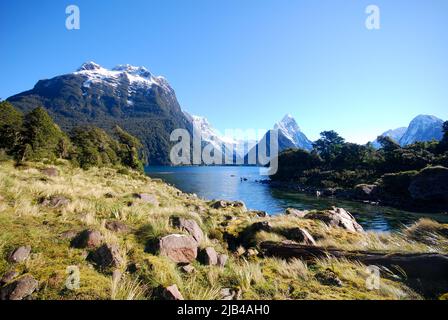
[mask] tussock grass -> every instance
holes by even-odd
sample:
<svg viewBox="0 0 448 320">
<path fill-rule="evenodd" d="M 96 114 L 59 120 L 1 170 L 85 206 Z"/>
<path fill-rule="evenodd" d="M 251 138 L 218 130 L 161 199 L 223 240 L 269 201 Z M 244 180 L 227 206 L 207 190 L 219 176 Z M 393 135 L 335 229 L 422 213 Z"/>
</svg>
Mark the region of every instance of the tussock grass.
<svg viewBox="0 0 448 320">
<path fill-rule="evenodd" d="M 29 273 L 40 282 L 39 291 L 34 294 L 36 299 L 157 299 L 158 287 L 176 284 L 186 299 L 220 299 L 223 287 L 240 291 L 243 299 L 414 299 L 419 297 L 404 285 L 398 277 L 385 277 L 380 290 L 368 290 L 364 284 L 368 275 L 365 266 L 344 260 L 324 259 L 308 265 L 299 259 L 285 260 L 253 256 L 246 257 L 244 248 L 229 250 L 227 239 L 236 238 L 254 222 L 269 221 L 273 232 L 262 231 L 247 235 L 246 241 L 256 248 L 262 241 L 282 241 L 290 228 L 305 228 L 321 246 L 332 246 L 348 250 L 371 250 L 393 252 L 447 252 L 445 232 L 447 226 L 424 220 L 400 233 L 351 233 L 339 228 L 331 228 L 320 222 L 289 216 L 262 218 L 238 209 L 219 210 L 210 208 L 207 202 L 181 192 L 173 187 L 134 172 L 125 173 L 106 168 L 78 169 L 63 161 L 58 164 L 59 177 L 47 177 L 39 171 L 48 166 L 40 163 L 31 163 L 15 168 L 12 162 L 4 161 L 0 163 L 0 237 L 0 276 L 12 268 L 21 274 Z M 168 258 L 146 251 L 147 245 L 168 234 L 186 232 L 170 226 L 170 216 L 178 216 L 195 220 L 204 232 L 205 238 L 200 247 L 212 246 L 218 252 L 227 254 L 229 259 L 225 268 L 201 265 L 198 261 L 192 263 L 196 270 L 193 274 L 185 274 Z M 97 269 L 85 257 L 91 250 L 70 248 L 70 239 L 60 238 L 61 233 L 68 231 L 80 231 L 88 228 L 99 230 L 107 243 L 118 245 L 124 263 L 118 268 L 124 275 L 118 280 L 111 280 L 111 274 Z M 11 251 L 21 245 L 32 245 L 32 254 L 24 263 L 13 265 L 6 260 Z M 323 285 L 316 280 L 315 274 L 328 268 L 332 269 L 343 282 L 342 288 Z M 80 290 L 68 290 L 65 286 L 68 266 L 77 266 L 80 271 Z M 69 204 L 58 208 L 45 207 L 38 201 L 55 195 L 61 195 L 71 200 Z M 131 227 L 131 232 L 123 234 L 111 232 L 104 227 L 107 220 L 119 220 Z M 134 193 L 147 193 L 155 195 L 161 204 L 157 207 L 133 198 Z M 132 274 L 126 270 L 130 264 L 138 266 Z"/>
</svg>

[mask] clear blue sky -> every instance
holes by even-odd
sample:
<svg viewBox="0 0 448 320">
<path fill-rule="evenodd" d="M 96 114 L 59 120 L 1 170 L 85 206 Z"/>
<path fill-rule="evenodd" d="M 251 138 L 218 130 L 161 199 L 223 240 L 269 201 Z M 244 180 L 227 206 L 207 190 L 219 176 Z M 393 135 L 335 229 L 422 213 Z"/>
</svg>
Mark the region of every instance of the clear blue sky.
<svg viewBox="0 0 448 320">
<path fill-rule="evenodd" d="M 221 130 L 229 128 L 269 128 L 287 113 L 292 114 L 307 135 L 314 140 L 323 129 L 334 129 L 350 141 L 366 142 L 387 129 L 406 125 L 417 114 L 432 114 L 448 120 L 448 1 L 443 0 L 152 0 L 39 1 L 17 0 L 1 0 L 0 5 L 0 97 L 4 98 L 33 87 L 37 80 L 73 71 L 85 61 L 92 60 L 106 67 L 126 63 L 145 66 L 155 74 L 165 76 L 174 88 L 182 107 L 191 113 L 206 116 L 214 126 Z M 381 10 L 381 30 L 369 31 L 364 27 L 365 9 L 368 4 L 377 4 Z M 79 5 L 81 12 L 81 31 L 68 31 L 65 27 L 65 7 L 70 4 Z"/>
</svg>

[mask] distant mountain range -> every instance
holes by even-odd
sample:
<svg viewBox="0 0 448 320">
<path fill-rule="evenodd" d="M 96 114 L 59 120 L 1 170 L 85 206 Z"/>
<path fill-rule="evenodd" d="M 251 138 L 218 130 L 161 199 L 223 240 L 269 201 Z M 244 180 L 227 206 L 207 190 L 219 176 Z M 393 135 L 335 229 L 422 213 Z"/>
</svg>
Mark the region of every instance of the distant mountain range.
<svg viewBox="0 0 448 320">
<path fill-rule="evenodd" d="M 440 141 L 443 136 L 443 125 L 444 121 L 434 116 L 428 115 L 419 115 L 413 119 L 410 123 L 408 127 L 403 127 L 387 131 L 379 136 L 386 136 L 392 138 L 395 142 L 399 143 L 403 147 L 412 144 L 416 142 L 423 142 L 435 140 Z M 373 143 L 374 147 L 379 148 L 381 147 L 376 139 Z"/>
<path fill-rule="evenodd" d="M 221 135 L 204 117 L 190 115 L 182 110 L 178 102 L 174 91 L 165 78 L 154 75 L 145 68 L 128 65 L 120 65 L 110 70 L 102 67 L 94 62 L 86 62 L 75 72 L 40 81 L 30 90 L 6 99 L 23 112 L 28 112 L 37 106 L 43 106 L 63 130 L 70 131 L 73 127 L 83 125 L 94 125 L 111 132 L 114 126 L 118 125 L 140 139 L 151 164 L 170 164 L 169 155 L 172 144 L 169 138 L 174 129 L 183 128 L 191 133 L 195 130 L 202 133 L 202 146 L 210 143 L 224 154 L 233 153 L 234 161 L 247 160 L 247 153 L 253 149 L 258 150 L 261 143 L 265 143 L 270 137 L 269 130 L 259 142 Z M 442 126 L 444 120 L 428 115 L 420 115 L 411 121 L 409 126 L 387 131 L 381 135 L 390 137 L 404 146 L 420 141 L 440 140 L 443 135 Z M 301 130 L 296 121 L 291 115 L 286 115 L 283 119 L 274 125 L 273 129 L 278 131 L 279 152 L 290 148 L 312 149 L 312 143 Z M 378 141 L 373 141 L 374 146 L 380 148 Z M 228 146 L 233 146 L 233 152 Z"/>
</svg>

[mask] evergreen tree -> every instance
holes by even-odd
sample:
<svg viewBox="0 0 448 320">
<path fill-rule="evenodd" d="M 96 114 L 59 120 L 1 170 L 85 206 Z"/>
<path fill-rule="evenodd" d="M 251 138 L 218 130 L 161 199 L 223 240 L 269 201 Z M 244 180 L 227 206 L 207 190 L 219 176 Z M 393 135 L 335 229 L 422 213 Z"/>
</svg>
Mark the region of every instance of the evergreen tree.
<svg viewBox="0 0 448 320">
<path fill-rule="evenodd" d="M 119 143 L 121 144 L 119 154 L 123 164 L 124 165 L 136 170 L 143 171 L 144 166 L 143 165 L 143 161 L 140 156 L 140 152 L 142 145 L 138 139 L 122 129 L 117 125 L 114 130 L 118 138 Z"/>
<path fill-rule="evenodd" d="M 23 114 L 12 106 L 9 102 L 3 101 L 0 104 L 0 149 L 6 150 L 6 153 L 11 154 L 18 144 L 20 139 L 20 134 L 22 129 L 23 123 Z"/>
<path fill-rule="evenodd" d="M 120 165 L 121 160 L 118 154 L 120 151 L 120 147 L 119 143 L 110 137 L 104 130 L 94 127 L 75 127 L 71 133 L 71 139 L 76 149 L 75 150 L 74 160 L 84 169 L 94 166 L 99 167 Z"/>
<path fill-rule="evenodd" d="M 325 131 L 320 134 L 321 138 L 314 143 L 313 142 L 313 147 L 325 161 L 330 167 L 332 161 L 334 160 L 341 150 L 345 142 L 345 141 L 339 134 L 334 131 Z"/>
<path fill-rule="evenodd" d="M 24 125 L 21 149 L 18 155 L 20 160 L 34 160 L 39 161 L 45 159 L 53 160 L 67 155 L 66 148 L 61 148 L 62 145 L 66 146 L 69 142 L 67 137 L 57 125 L 53 121 L 44 108 L 38 107 L 26 115 L 24 119 Z"/>
</svg>

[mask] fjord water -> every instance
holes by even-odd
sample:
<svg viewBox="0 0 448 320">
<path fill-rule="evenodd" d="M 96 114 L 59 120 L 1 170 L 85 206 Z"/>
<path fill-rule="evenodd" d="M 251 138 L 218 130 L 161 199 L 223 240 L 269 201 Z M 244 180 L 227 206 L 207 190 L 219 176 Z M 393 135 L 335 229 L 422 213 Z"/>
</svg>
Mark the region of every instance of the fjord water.
<svg viewBox="0 0 448 320">
<path fill-rule="evenodd" d="M 261 176 L 257 167 L 206 166 L 178 167 L 160 166 L 148 166 L 145 171 L 150 177 L 159 178 L 187 193 L 196 193 L 199 197 L 209 200 L 215 199 L 232 200 L 242 200 L 249 209 L 262 210 L 272 214 L 282 213 L 287 208 L 295 208 L 303 210 L 318 209 L 327 209 L 335 206 L 344 208 L 352 213 L 360 224 L 367 230 L 386 231 L 397 229 L 410 224 L 422 217 L 429 217 L 441 222 L 448 222 L 448 216 L 444 215 L 413 213 L 387 207 L 377 206 L 362 203 L 329 198 L 319 198 L 294 192 L 277 189 L 256 181 L 265 180 L 267 176 Z"/>
</svg>

